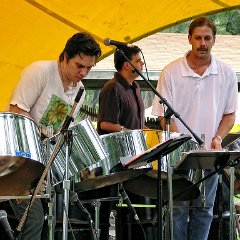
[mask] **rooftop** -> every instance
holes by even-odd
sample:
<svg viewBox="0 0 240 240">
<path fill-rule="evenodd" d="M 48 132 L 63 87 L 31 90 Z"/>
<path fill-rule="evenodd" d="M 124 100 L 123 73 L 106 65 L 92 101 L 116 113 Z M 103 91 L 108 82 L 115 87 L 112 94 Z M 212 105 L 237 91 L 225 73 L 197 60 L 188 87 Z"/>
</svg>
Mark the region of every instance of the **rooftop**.
<svg viewBox="0 0 240 240">
<path fill-rule="evenodd" d="M 142 49 L 146 62 L 147 66 L 149 70 L 157 70 L 159 71 L 163 69 L 163 67 L 172 61 L 184 55 L 184 53 L 191 49 L 191 46 L 188 42 L 187 34 L 165 33 L 156 33 L 133 44 L 138 46 Z M 236 72 L 240 72 L 240 35 L 216 35 L 216 42 L 212 50 L 213 53 L 232 66 L 232 67 Z M 114 69 L 113 60 L 113 56 L 111 55 L 98 63 L 94 69 Z"/>
<path fill-rule="evenodd" d="M 191 46 L 188 42 L 187 34 L 165 33 L 157 33 L 134 43 L 142 49 L 148 70 L 149 72 L 150 80 L 158 80 L 160 72 L 167 64 L 176 59 L 183 56 L 187 51 L 191 49 Z M 240 82 L 240 35 L 217 35 L 215 44 L 212 49 L 213 53 L 227 63 L 232 66 L 238 77 L 238 81 Z M 113 54 L 98 63 L 89 74 L 86 79 L 101 79 L 106 81 L 112 78 L 113 74 L 115 70 L 113 62 Z M 90 82 L 86 81 L 85 84 L 91 84 Z"/>
</svg>

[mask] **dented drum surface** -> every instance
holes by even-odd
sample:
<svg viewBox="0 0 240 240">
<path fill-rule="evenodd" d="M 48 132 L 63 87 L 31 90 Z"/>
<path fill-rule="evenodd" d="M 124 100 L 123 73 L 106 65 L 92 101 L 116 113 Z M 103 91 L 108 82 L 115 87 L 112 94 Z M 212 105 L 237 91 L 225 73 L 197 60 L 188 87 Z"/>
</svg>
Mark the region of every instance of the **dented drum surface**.
<svg viewBox="0 0 240 240">
<path fill-rule="evenodd" d="M 147 145 L 145 140 L 144 135 L 142 130 L 132 130 L 130 131 L 113 133 L 102 135 L 100 136 L 104 147 L 110 161 L 110 168 L 112 169 L 120 163 L 123 163 L 134 157 L 139 154 L 142 153 L 147 150 Z"/>
<path fill-rule="evenodd" d="M 2 112 L 0 115 L 0 189 L 1 195 L 17 195 L 22 194 L 26 191 L 30 190 L 35 184 L 36 180 L 41 176 L 46 164 L 46 159 L 43 158 L 43 153 L 42 144 L 40 138 L 40 133 L 37 124 L 31 119 L 23 115 L 7 112 Z"/>
<path fill-rule="evenodd" d="M 72 146 L 69 158 L 69 177 L 72 177 L 73 181 L 76 182 L 82 181 L 85 179 L 92 178 L 98 175 L 106 175 L 109 171 L 109 162 L 105 151 L 100 138 L 89 119 L 85 119 L 70 128 L 73 134 L 73 139 Z M 65 172 L 66 147 L 64 144 L 54 160 L 52 169 L 53 167 L 54 185 L 63 181 Z M 57 135 L 49 140 L 56 142 L 59 135 Z M 53 152 L 54 145 L 50 145 L 50 152 Z"/>
<path fill-rule="evenodd" d="M 157 196 L 157 188 L 158 168 L 158 164 L 157 160 L 152 162 L 153 170 L 152 170 L 145 174 L 129 181 L 125 182 L 124 185 L 126 189 L 135 194 L 142 196 L 146 196 L 156 200 Z M 144 129 L 144 133 L 146 141 L 148 148 L 154 147 L 154 146 L 167 140 L 167 132 L 159 130 L 149 129 Z M 168 156 L 170 160 L 170 165 L 173 166 L 181 159 L 181 153 L 196 149 L 198 149 L 198 144 L 192 141 L 187 141 L 179 147 L 171 152 Z M 173 182 L 173 194 L 174 196 L 178 194 L 183 190 L 193 185 L 192 181 L 186 178 L 189 176 L 184 176 L 173 174 L 172 178 Z M 167 199 L 168 194 L 167 181 L 167 160 L 166 156 L 161 159 L 161 177 L 163 181 L 163 199 Z M 177 200 L 189 200 L 198 197 L 200 193 L 198 188 L 196 187 L 177 198 Z M 172 138 L 180 136 L 180 133 L 171 133 L 170 136 Z M 138 187 L 141 186 L 141 188 Z"/>
</svg>

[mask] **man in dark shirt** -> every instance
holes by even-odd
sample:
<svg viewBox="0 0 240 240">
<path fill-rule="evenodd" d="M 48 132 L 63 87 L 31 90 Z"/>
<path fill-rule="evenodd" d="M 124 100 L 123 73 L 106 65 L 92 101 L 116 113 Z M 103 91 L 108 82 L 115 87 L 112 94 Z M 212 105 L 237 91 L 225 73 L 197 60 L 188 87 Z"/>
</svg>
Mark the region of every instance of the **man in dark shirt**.
<svg viewBox="0 0 240 240">
<path fill-rule="evenodd" d="M 99 101 L 99 111 L 97 125 L 97 129 L 99 134 L 103 134 L 122 131 L 122 130 L 133 129 L 142 129 L 144 126 L 144 106 L 143 101 L 141 97 L 139 85 L 134 81 L 138 76 L 138 73 L 134 71 L 133 66 L 126 60 L 121 51 L 117 50 L 114 55 L 114 59 L 115 67 L 117 71 L 112 79 L 105 84 L 100 94 Z M 143 67 L 143 63 L 140 56 L 140 48 L 136 46 L 132 47 L 127 47 L 127 46 L 121 49 L 125 55 L 138 70 L 142 71 Z"/>
<path fill-rule="evenodd" d="M 99 101 L 99 111 L 97 123 L 97 129 L 99 134 L 103 134 L 138 129 L 143 129 L 145 121 L 144 116 L 144 104 L 141 95 L 139 85 L 134 80 L 138 77 L 138 73 L 134 69 L 133 66 L 137 68 L 141 72 L 143 68 L 143 63 L 140 56 L 140 48 L 136 46 L 132 47 L 127 47 L 127 46 L 121 49 L 133 65 L 132 66 L 125 58 L 121 51 L 117 50 L 115 51 L 114 58 L 115 67 L 117 71 L 114 75 L 114 78 L 108 81 L 104 86 L 100 94 Z M 101 208 L 100 221 L 106 227 L 101 227 L 101 239 L 108 239 L 108 225 L 111 207 L 109 202 L 102 202 Z M 106 194 L 115 195 L 117 190 L 115 186 L 111 186 L 113 187 L 101 189 L 101 194 Z"/>
</svg>

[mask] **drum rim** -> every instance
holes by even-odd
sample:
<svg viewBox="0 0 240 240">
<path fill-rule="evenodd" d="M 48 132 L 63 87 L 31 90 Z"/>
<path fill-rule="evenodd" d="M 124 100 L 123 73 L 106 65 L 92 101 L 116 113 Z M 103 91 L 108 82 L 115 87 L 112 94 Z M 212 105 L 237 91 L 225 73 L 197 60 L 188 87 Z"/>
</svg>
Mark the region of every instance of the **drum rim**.
<svg viewBox="0 0 240 240">
<path fill-rule="evenodd" d="M 106 134 L 100 135 L 101 138 L 113 136 L 119 135 L 133 133 L 131 132 L 135 133 L 133 132 L 142 133 L 143 133 L 143 130 L 141 129 L 133 129 L 135 130 L 123 131 L 117 132 Z"/>
<path fill-rule="evenodd" d="M 12 112 L 0 112 L 0 116 L 3 115 L 13 115 L 17 117 L 21 117 L 21 118 L 25 119 L 25 118 L 31 121 L 32 122 L 38 127 L 38 124 L 30 117 L 23 114 Z"/>
</svg>

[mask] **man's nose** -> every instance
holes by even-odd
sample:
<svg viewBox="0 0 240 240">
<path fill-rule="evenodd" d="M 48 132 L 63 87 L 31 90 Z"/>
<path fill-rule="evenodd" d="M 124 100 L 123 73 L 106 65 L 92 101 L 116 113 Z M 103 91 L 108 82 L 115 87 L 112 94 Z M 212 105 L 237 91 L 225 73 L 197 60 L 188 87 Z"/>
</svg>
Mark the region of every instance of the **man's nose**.
<svg viewBox="0 0 240 240">
<path fill-rule="evenodd" d="M 82 68 L 81 69 L 81 74 L 85 77 L 88 73 L 88 68 L 86 67 Z"/>
<path fill-rule="evenodd" d="M 204 38 L 202 40 L 201 38 L 200 45 L 202 46 L 206 46 L 206 42 Z"/>
</svg>

